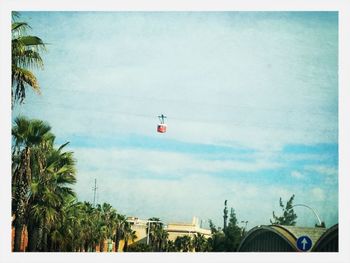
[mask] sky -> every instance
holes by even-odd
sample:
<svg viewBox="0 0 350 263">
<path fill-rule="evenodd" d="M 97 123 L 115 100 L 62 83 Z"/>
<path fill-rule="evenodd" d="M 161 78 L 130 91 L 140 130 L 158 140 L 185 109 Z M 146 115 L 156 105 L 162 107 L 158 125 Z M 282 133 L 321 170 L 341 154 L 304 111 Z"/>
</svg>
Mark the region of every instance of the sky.
<svg viewBox="0 0 350 263">
<path fill-rule="evenodd" d="M 20 19 L 28 22 L 32 28 L 29 33 L 39 36 L 47 45 L 47 50 L 42 55 L 46 68 L 34 71 L 41 86 L 41 96 L 29 91 L 24 105 L 17 105 L 12 114 L 13 118 L 19 115 L 45 120 L 51 125 L 58 145 L 70 141 L 68 149 L 74 152 L 77 163 L 77 183 L 74 187 L 80 200 L 93 201 L 93 185 L 96 177 L 98 201 L 111 203 L 120 213 L 141 218 L 158 217 L 165 222 L 190 222 L 195 215 L 207 226 L 209 218 L 222 227 L 224 202 L 228 199 L 228 207 L 234 207 L 239 222 L 248 220 L 248 228 L 263 224 L 269 224 L 273 211 L 280 215 L 279 197 L 286 201 L 295 193 L 295 204 L 305 204 L 313 208 L 329 227 L 338 222 L 338 16 L 336 12 L 85 12 L 22 12 Z M 298 226 L 313 226 L 317 221 L 312 212 L 304 207 L 295 207 Z M 159 114 L 166 114 L 168 129 L 164 135 L 156 132 Z"/>
</svg>

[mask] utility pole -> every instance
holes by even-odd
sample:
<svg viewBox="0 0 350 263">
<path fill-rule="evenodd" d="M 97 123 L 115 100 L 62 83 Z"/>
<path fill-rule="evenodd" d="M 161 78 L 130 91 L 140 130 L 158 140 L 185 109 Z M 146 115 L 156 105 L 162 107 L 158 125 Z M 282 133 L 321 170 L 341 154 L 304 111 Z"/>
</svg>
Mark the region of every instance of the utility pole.
<svg viewBox="0 0 350 263">
<path fill-rule="evenodd" d="M 94 192 L 93 197 L 93 207 L 95 207 L 96 203 L 96 198 L 97 188 L 98 190 L 97 185 L 97 181 L 95 177 L 95 181 L 93 191 Z"/>
</svg>

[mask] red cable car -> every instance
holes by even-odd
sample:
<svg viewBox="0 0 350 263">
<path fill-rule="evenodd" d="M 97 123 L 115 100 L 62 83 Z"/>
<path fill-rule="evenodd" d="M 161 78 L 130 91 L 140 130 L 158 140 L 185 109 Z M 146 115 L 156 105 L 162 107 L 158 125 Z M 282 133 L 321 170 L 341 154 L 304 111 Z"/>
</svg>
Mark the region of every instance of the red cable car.
<svg viewBox="0 0 350 263">
<path fill-rule="evenodd" d="M 158 117 L 160 121 L 160 122 L 157 127 L 157 132 L 161 133 L 165 133 L 167 129 L 167 125 L 164 123 L 164 119 L 167 118 L 167 117 L 162 114 L 163 115 L 158 116 Z"/>
</svg>

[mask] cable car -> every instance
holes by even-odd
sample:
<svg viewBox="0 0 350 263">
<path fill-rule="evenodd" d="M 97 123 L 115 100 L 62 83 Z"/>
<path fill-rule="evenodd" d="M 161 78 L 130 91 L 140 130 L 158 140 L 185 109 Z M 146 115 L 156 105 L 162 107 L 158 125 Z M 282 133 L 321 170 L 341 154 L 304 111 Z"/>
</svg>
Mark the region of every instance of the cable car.
<svg viewBox="0 0 350 263">
<path fill-rule="evenodd" d="M 164 119 L 167 118 L 166 116 L 162 114 L 163 115 L 158 116 L 158 117 L 160 121 L 160 122 L 157 126 L 157 132 L 161 133 L 165 133 L 167 129 L 167 125 L 165 124 Z"/>
</svg>

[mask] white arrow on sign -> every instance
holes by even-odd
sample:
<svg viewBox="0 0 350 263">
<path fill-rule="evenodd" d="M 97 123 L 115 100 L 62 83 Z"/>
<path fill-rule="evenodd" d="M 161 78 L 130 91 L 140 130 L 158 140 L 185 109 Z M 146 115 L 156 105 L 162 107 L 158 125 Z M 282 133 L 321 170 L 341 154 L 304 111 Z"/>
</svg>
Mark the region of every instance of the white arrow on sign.
<svg viewBox="0 0 350 263">
<path fill-rule="evenodd" d="M 303 240 L 301 242 L 303 246 L 303 250 L 305 250 L 306 243 L 307 245 L 308 243 L 307 241 L 306 238 L 303 238 Z"/>
</svg>

